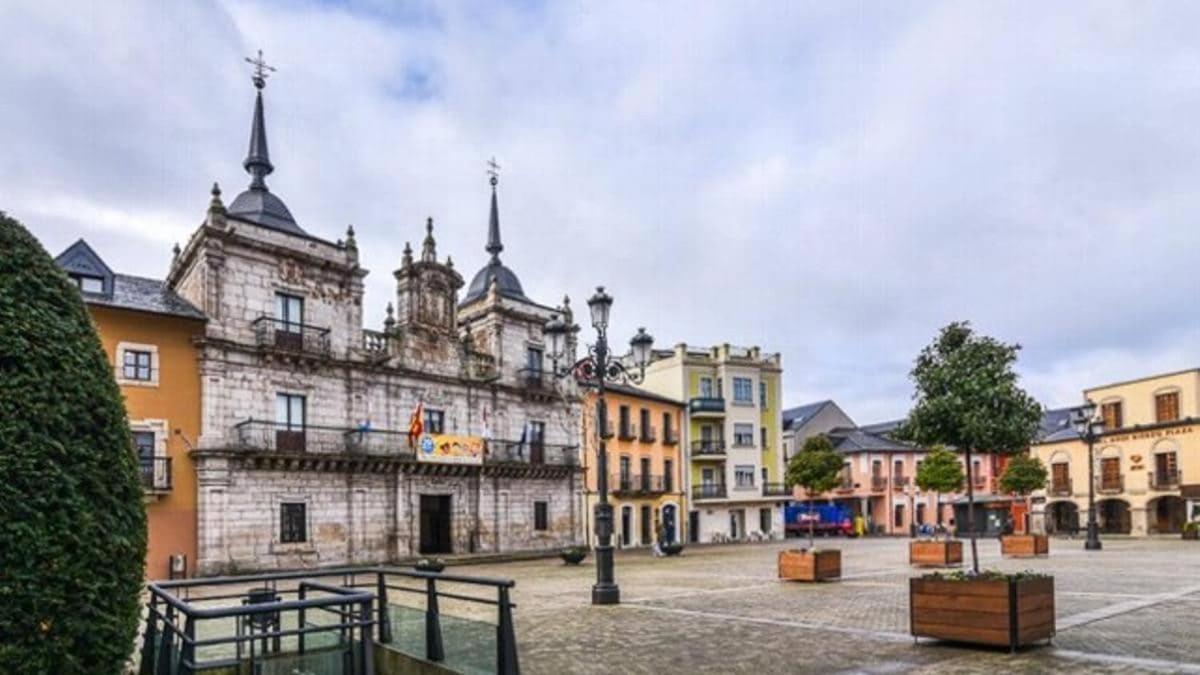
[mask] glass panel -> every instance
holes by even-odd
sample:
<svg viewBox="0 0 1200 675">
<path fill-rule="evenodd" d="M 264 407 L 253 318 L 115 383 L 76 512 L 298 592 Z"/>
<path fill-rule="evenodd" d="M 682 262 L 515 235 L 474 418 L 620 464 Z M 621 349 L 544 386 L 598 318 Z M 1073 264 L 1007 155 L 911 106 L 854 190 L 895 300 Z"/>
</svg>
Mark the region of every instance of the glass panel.
<svg viewBox="0 0 1200 675">
<path fill-rule="evenodd" d="M 284 429 L 288 423 L 289 403 L 289 396 L 285 394 L 277 394 L 276 401 L 276 423 Z"/>
<path fill-rule="evenodd" d="M 305 424 L 305 400 L 303 396 L 291 396 L 289 399 L 290 408 L 289 415 L 289 428 L 298 429 L 302 428 Z"/>
</svg>

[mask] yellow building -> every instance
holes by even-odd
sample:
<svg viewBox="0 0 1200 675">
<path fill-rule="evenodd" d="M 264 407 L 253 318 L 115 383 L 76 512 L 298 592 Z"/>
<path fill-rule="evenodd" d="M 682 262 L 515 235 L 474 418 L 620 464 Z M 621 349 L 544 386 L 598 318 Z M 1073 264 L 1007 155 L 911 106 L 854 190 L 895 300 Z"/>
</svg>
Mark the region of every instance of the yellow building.
<svg viewBox="0 0 1200 675">
<path fill-rule="evenodd" d="M 683 426 L 689 495 L 688 542 L 734 541 L 783 537 L 783 507 L 791 496 L 784 483 L 781 405 L 782 366 L 779 354 L 765 354 L 757 347 L 741 348 L 725 344 L 706 349 L 679 344 L 672 350 L 656 351 L 646 369 L 644 389 L 687 402 L 687 423 Z"/>
<path fill-rule="evenodd" d="M 620 548 L 648 546 L 658 540 L 660 528 L 664 543 L 683 541 L 686 536 L 681 518 L 686 511 L 680 431 L 684 408 L 681 402 L 629 386 L 609 384 L 605 392 L 609 430 L 606 446 L 608 453 L 608 488 L 614 516 L 614 546 Z M 584 502 L 585 531 L 592 537 L 592 513 L 598 499 L 597 436 L 594 431 L 597 396 L 595 389 L 589 389 L 582 419 L 584 446 L 582 461 L 586 471 Z"/>
<path fill-rule="evenodd" d="M 180 562 L 186 561 L 188 575 L 196 557 L 196 478 L 188 452 L 200 433 L 200 378 L 194 342 L 203 337 L 205 317 L 199 310 L 167 288 L 162 281 L 114 273 L 83 240 L 79 240 L 55 259 L 80 288 L 123 396 L 135 448 L 138 454 L 146 504 L 148 529 L 147 577 L 154 579 L 170 577 L 172 556 L 176 556 L 177 574 Z"/>
<path fill-rule="evenodd" d="M 1104 431 L 1093 447 L 1097 518 L 1102 532 L 1139 535 L 1178 533 L 1187 519 L 1200 519 L 1200 368 L 1085 389 L 1083 398 L 1097 405 L 1097 411 L 1104 421 Z M 1046 490 L 1041 495 L 1043 526 L 1052 533 L 1086 528 L 1088 497 L 1088 449 L 1069 423 L 1070 410 L 1059 411 L 1058 429 L 1054 429 L 1031 449 L 1047 466 L 1051 477 Z"/>
</svg>

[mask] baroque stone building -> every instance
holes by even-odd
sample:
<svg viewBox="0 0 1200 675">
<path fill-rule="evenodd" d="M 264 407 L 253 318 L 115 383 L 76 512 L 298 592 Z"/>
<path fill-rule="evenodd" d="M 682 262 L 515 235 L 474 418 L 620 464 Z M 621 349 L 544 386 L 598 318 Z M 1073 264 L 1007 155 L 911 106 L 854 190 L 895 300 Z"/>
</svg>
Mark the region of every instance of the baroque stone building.
<svg viewBox="0 0 1200 675">
<path fill-rule="evenodd" d="M 246 171 L 251 185 L 226 208 L 215 184 L 206 218 L 172 262 L 167 284 L 209 317 L 200 347 L 202 433 L 192 454 L 197 472 L 198 574 L 387 562 L 422 555 L 556 548 L 576 541 L 579 528 L 578 393 L 559 389 L 542 371 L 542 327 L 552 313 L 571 310 L 540 305 L 526 297 L 515 274 L 500 262 L 501 243 L 494 174 L 487 251 L 492 255 L 459 303 L 463 279 L 449 258 L 438 258 L 432 218 L 426 223 L 419 253 L 407 245 L 395 275 L 395 297 L 381 331 L 363 328 L 363 270 L 352 227 L 342 241 L 330 242 L 303 229 L 264 179 L 272 172 L 263 113 L 263 77 L 259 73 Z"/>
</svg>

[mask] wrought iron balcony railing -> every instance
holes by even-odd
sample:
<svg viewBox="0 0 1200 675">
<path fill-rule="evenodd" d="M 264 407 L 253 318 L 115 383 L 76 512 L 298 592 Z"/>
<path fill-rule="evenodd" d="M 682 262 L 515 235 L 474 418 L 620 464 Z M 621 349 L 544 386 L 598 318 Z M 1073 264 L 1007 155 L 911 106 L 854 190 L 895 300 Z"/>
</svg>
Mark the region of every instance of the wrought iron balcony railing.
<svg viewBox="0 0 1200 675">
<path fill-rule="evenodd" d="M 139 457 L 139 467 L 140 481 L 143 489 L 149 492 L 167 492 L 172 490 L 172 458 L 165 456 L 155 456 L 151 457 Z"/>
<path fill-rule="evenodd" d="M 532 368 L 526 367 L 518 370 L 518 379 L 522 387 L 530 391 L 547 392 L 552 391 L 554 381 L 551 373 L 540 368 Z"/>
<path fill-rule="evenodd" d="M 656 429 L 651 425 L 642 425 L 639 436 L 639 441 L 647 443 L 654 443 L 657 439 Z"/>
<path fill-rule="evenodd" d="M 697 457 L 710 456 L 724 456 L 726 453 L 724 440 L 716 439 L 693 441 L 691 444 L 691 449 L 692 455 Z"/>
<path fill-rule="evenodd" d="M 1149 481 L 1151 489 L 1156 490 L 1174 490 L 1178 489 L 1181 481 L 1181 474 L 1179 470 L 1171 471 L 1156 471 L 1149 471 Z"/>
<path fill-rule="evenodd" d="M 1063 481 L 1052 481 L 1048 491 L 1051 496 L 1058 497 L 1067 497 L 1072 496 L 1073 492 L 1071 479 L 1068 478 Z"/>
<path fill-rule="evenodd" d="M 610 488 L 614 495 L 651 495 L 664 493 L 666 489 L 663 476 L 623 474 L 616 473 L 610 479 Z"/>
<path fill-rule="evenodd" d="M 398 456 L 413 456 L 415 452 L 408 442 L 407 432 L 365 427 L 355 428 L 279 423 L 261 420 L 250 419 L 235 425 L 236 442 L 242 449 L 291 454 L 334 454 L 345 453 Z"/>
<path fill-rule="evenodd" d="M 620 440 L 630 441 L 636 439 L 638 433 L 636 424 L 628 423 L 623 423 L 619 425 L 618 436 Z"/>
<path fill-rule="evenodd" d="M 792 493 L 791 489 L 785 483 L 777 482 L 768 482 L 762 484 L 762 492 L 763 496 L 790 496 Z"/>
<path fill-rule="evenodd" d="M 719 397 L 692 397 L 689 402 L 689 409 L 692 414 L 721 414 L 725 412 L 725 402 L 723 398 Z"/>
<path fill-rule="evenodd" d="M 330 329 L 278 319 L 270 316 L 261 316 L 252 323 L 255 332 L 256 344 L 260 347 L 267 347 L 294 352 L 322 355 L 328 355 L 330 351 Z"/>
<path fill-rule="evenodd" d="M 910 481 L 910 477 L 905 475 L 894 475 L 892 478 L 892 487 L 894 490 L 898 490 L 902 489 L 908 485 Z"/>
<path fill-rule="evenodd" d="M 664 430 L 663 443 L 667 445 L 676 445 L 679 441 L 679 436 L 677 431 L 668 428 Z"/>
<path fill-rule="evenodd" d="M 719 499 L 727 497 L 727 489 L 724 483 L 715 484 L 704 484 L 693 486 L 692 491 L 692 498 L 697 500 L 706 499 Z"/>
<path fill-rule="evenodd" d="M 888 480 L 886 476 L 871 476 L 871 487 L 872 491 L 883 491 L 887 489 L 888 485 Z"/>
<path fill-rule="evenodd" d="M 415 456 L 415 448 L 410 446 L 408 432 L 385 429 L 360 428 L 345 430 L 343 434 L 346 448 L 350 451 L 370 455 Z"/>
<path fill-rule="evenodd" d="M 525 441 L 525 442 L 500 439 L 486 439 L 487 450 L 485 456 L 485 462 L 491 464 L 517 464 L 547 466 L 564 466 L 573 467 L 578 465 L 578 446 Z"/>
<path fill-rule="evenodd" d="M 1124 473 L 1116 476 L 1099 476 L 1097 491 L 1104 493 L 1119 493 L 1124 491 Z"/>
</svg>

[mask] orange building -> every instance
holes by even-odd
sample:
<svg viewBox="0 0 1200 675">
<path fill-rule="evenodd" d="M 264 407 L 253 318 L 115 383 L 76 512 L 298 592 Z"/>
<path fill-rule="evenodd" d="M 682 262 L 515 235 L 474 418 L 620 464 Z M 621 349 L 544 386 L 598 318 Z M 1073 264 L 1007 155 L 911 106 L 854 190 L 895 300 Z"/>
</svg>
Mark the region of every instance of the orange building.
<svg viewBox="0 0 1200 675">
<path fill-rule="evenodd" d="M 628 386 L 607 384 L 605 394 L 609 427 L 607 435 L 609 501 L 613 506 L 614 528 L 613 545 L 618 548 L 649 546 L 659 539 L 660 527 L 664 543 L 685 541 L 681 513 L 687 513 L 682 480 L 683 456 L 680 450 L 680 427 L 685 408 L 681 402 Z M 585 469 L 584 522 L 587 539 L 593 540 L 593 509 L 598 500 L 597 439 L 594 428 L 597 396 L 595 389 L 589 389 L 584 407 L 583 452 L 582 463 Z"/>
<path fill-rule="evenodd" d="M 200 379 L 195 341 L 204 335 L 205 316 L 197 308 L 167 288 L 162 281 L 114 273 L 82 238 L 55 260 L 79 286 L 125 400 L 135 450 L 139 456 L 148 522 L 147 578 L 157 579 L 172 576 L 171 559 L 175 557 L 175 574 L 189 573 L 196 558 L 196 475 L 188 453 L 200 434 Z"/>
</svg>

